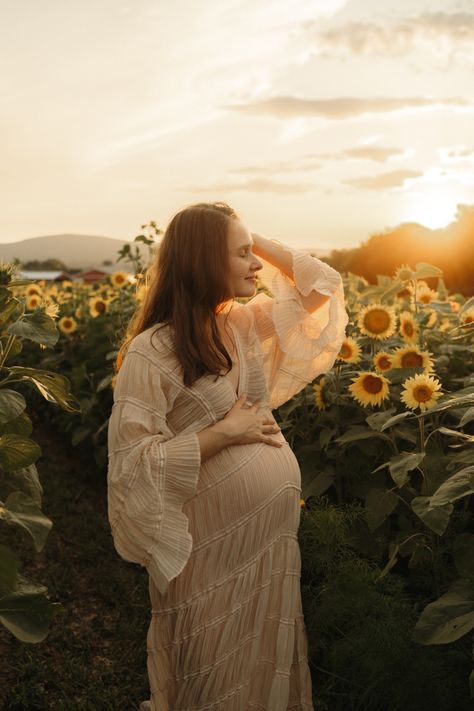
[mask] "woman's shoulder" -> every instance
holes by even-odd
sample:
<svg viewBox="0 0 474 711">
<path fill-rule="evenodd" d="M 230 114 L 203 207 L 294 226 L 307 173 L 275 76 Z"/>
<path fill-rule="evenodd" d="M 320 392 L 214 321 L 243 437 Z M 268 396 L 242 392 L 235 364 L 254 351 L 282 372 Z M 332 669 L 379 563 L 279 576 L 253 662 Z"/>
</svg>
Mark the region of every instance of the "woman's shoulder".
<svg viewBox="0 0 474 711">
<path fill-rule="evenodd" d="M 165 366 L 175 358 L 175 353 L 173 341 L 172 327 L 168 324 L 164 323 L 157 323 L 138 334 L 132 339 L 128 348 L 128 353 L 138 353 L 146 357 L 151 357 L 153 361 L 156 361 L 157 365 L 161 364 Z"/>
</svg>

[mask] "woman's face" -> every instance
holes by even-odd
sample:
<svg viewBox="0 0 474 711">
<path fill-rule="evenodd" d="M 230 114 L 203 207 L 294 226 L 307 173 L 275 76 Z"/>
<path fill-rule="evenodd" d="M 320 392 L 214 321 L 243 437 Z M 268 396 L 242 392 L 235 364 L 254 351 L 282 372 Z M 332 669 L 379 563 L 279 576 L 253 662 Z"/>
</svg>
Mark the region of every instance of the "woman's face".
<svg viewBox="0 0 474 711">
<path fill-rule="evenodd" d="M 252 253 L 253 240 L 250 232 L 246 226 L 239 220 L 231 219 L 228 234 L 229 262 L 229 276 L 230 298 L 241 297 L 248 297 L 254 294 L 256 286 L 256 272 L 261 269 L 263 265 Z"/>
</svg>

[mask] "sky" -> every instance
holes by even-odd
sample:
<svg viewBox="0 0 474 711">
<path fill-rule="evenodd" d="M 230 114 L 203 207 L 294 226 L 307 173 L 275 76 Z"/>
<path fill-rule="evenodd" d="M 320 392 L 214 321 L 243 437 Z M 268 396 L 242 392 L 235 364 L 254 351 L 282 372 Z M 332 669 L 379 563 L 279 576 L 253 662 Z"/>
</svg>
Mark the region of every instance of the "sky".
<svg viewBox="0 0 474 711">
<path fill-rule="evenodd" d="M 474 0 L 220 0 L 80 0 L 1 0 L 0 61 L 8 70 L 0 73 L 2 108 L 0 115 L 0 243 L 48 234 L 75 233 L 134 239 L 143 224 L 153 219 L 163 229 L 176 211 L 194 202 L 224 200 L 234 207 L 250 230 L 291 245 L 318 249 L 353 248 L 373 234 L 413 220 L 435 229 L 454 220 L 457 204 L 474 204 Z"/>
</svg>

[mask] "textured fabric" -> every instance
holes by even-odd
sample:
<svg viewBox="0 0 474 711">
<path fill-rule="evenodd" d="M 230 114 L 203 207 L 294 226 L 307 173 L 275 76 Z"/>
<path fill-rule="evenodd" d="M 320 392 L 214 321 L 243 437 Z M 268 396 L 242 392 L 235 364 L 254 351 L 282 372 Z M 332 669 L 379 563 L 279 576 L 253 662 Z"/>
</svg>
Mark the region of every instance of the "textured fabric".
<svg viewBox="0 0 474 711">
<path fill-rule="evenodd" d="M 240 368 L 237 394 L 228 376 L 203 376 L 190 389 L 183 386 L 180 366 L 174 353 L 172 327 L 150 328 L 133 339 L 117 377 L 109 429 L 108 505 L 110 523 L 116 549 L 124 559 L 147 567 L 152 614 L 147 640 L 151 711 L 311 711 L 313 706 L 300 587 L 301 562 L 297 534 L 300 518 L 301 475 L 298 463 L 282 433 L 273 436 L 285 443 L 279 449 L 263 443 L 230 446 L 202 463 L 197 432 L 225 417 L 239 395 L 246 392 L 250 403 L 260 399 L 262 411 L 267 413 L 292 397 L 319 374 L 331 369 L 344 337 L 347 320 L 340 274 L 318 259 L 286 247 L 292 256 L 295 283 L 266 263 L 262 276 L 275 298 L 260 293 L 243 305 L 234 301 L 227 317 L 235 339 Z M 303 308 L 300 296 L 314 289 L 331 298 L 311 315 Z"/>
</svg>

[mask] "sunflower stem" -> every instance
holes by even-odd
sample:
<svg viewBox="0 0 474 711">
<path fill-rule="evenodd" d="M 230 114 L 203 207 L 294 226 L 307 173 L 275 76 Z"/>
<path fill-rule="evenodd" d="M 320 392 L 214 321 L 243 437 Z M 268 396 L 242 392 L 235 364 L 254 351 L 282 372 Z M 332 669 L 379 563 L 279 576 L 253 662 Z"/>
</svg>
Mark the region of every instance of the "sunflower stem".
<svg viewBox="0 0 474 711">
<path fill-rule="evenodd" d="M 423 459 L 420 463 L 420 469 L 422 473 L 425 484 L 426 495 L 430 496 L 432 492 L 431 489 L 431 484 L 428 473 L 428 469 L 425 461 L 426 455 L 426 448 L 427 438 L 425 438 L 425 417 L 419 417 L 420 451 L 423 455 Z M 440 593 L 438 569 L 438 552 L 439 542 L 435 532 L 430 529 L 429 535 L 432 553 L 432 566 L 435 596 L 439 597 Z"/>
<path fill-rule="evenodd" d="M 2 356 L 0 363 L 0 367 L 3 367 L 4 363 L 5 363 L 16 339 L 16 335 L 10 334 L 4 350 Z"/>
</svg>

